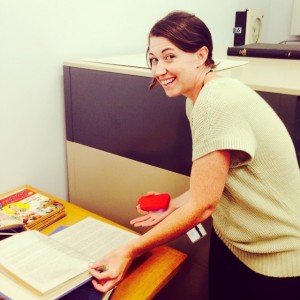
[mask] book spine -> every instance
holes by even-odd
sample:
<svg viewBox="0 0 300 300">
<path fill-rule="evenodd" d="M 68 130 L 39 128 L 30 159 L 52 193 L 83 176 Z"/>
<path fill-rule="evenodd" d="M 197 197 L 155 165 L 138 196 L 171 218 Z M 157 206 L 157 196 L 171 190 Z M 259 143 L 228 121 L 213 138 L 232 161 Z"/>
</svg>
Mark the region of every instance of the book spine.
<svg viewBox="0 0 300 300">
<path fill-rule="evenodd" d="M 232 47 L 228 47 L 227 51 L 227 55 L 229 56 L 233 56 L 254 57 L 269 58 L 290 59 L 300 59 L 300 51 L 294 50 L 279 50 L 281 49 L 271 51 L 264 49 L 250 49 L 244 48 L 238 47 L 240 48 Z"/>
</svg>

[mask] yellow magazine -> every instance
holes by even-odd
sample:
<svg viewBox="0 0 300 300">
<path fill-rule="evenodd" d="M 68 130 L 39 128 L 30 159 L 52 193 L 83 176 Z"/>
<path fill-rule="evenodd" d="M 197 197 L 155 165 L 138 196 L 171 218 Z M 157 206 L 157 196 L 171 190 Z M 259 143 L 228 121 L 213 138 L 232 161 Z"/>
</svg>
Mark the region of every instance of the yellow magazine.
<svg viewBox="0 0 300 300">
<path fill-rule="evenodd" d="M 50 198 L 34 191 L 26 187 L 6 195 L 0 198 L 0 230 L 21 225 L 26 229 L 35 229 L 40 230 L 51 224 L 56 220 L 65 216 L 64 204 Z"/>
</svg>

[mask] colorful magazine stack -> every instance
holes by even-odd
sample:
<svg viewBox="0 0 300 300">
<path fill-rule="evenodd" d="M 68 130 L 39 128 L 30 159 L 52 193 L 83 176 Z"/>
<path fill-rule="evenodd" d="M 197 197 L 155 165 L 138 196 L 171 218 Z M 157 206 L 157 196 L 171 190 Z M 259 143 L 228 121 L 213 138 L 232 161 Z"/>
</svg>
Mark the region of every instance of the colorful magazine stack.
<svg viewBox="0 0 300 300">
<path fill-rule="evenodd" d="M 50 198 L 42 194 L 36 192 L 27 187 L 25 187 L 15 191 L 0 198 L 0 231 L 7 229 L 22 228 L 25 230 L 30 229 L 41 230 L 60 219 L 66 215 L 64 204 Z"/>
</svg>

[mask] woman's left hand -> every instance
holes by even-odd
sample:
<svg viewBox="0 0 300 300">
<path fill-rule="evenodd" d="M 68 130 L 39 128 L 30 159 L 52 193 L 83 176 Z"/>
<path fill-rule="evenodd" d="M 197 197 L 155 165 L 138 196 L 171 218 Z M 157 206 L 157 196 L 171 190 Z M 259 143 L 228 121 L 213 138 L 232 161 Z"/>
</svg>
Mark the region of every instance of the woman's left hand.
<svg viewBox="0 0 300 300">
<path fill-rule="evenodd" d="M 142 216 L 136 218 L 130 221 L 130 224 L 135 226 L 136 227 L 147 227 L 152 226 L 157 224 L 167 217 L 172 211 L 174 210 L 169 207 L 167 210 L 160 209 L 162 210 L 150 211 L 144 211 L 139 208 L 139 206 L 138 204 L 137 210 Z"/>
<path fill-rule="evenodd" d="M 172 198 L 167 209 L 166 210 L 160 209 L 162 210 L 145 211 L 140 208 L 140 205 L 137 206 L 137 210 L 142 216 L 135 218 L 134 219 L 130 221 L 130 224 L 135 226 L 136 227 L 148 227 L 153 226 L 159 223 L 181 206 L 185 203 L 187 203 L 190 197 L 189 196 L 189 190 L 178 197 L 176 198 Z M 147 193 L 150 194 L 156 194 L 154 193 Z"/>
</svg>

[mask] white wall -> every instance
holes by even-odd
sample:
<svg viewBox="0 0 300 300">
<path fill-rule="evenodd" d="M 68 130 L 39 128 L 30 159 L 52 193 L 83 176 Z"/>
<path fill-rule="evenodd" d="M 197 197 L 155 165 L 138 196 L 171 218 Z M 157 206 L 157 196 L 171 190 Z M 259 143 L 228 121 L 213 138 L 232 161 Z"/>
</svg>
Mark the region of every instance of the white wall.
<svg viewBox="0 0 300 300">
<path fill-rule="evenodd" d="M 0 162 L 0 194 L 20 185 L 29 184 L 66 199 L 67 195 L 67 184 L 65 142 L 64 109 L 62 74 L 63 61 L 86 57 L 100 57 L 125 54 L 144 51 L 146 47 L 146 36 L 153 23 L 170 11 L 176 9 L 182 9 L 195 13 L 207 23 L 214 37 L 215 47 L 227 48 L 233 41 L 232 29 L 234 25 L 235 11 L 250 8 L 264 8 L 267 33 L 264 33 L 265 41 L 274 42 L 288 38 L 289 31 L 292 0 L 233 0 L 229 1 L 219 0 L 212 1 L 194 0 L 187 1 L 177 0 L 168 1 L 154 0 L 150 1 L 132 0 L 112 0 L 108 1 L 92 0 L 0 0 Z"/>
<path fill-rule="evenodd" d="M 293 5 L 294 0 L 286 1 L 278 0 L 274 0 L 269 2 L 271 3 L 268 15 L 266 16 L 265 33 L 266 33 L 265 38 L 265 42 L 272 42 L 277 43 L 289 39 L 295 39 L 295 36 L 291 37 L 290 35 L 291 29 L 291 21 Z"/>
</svg>

